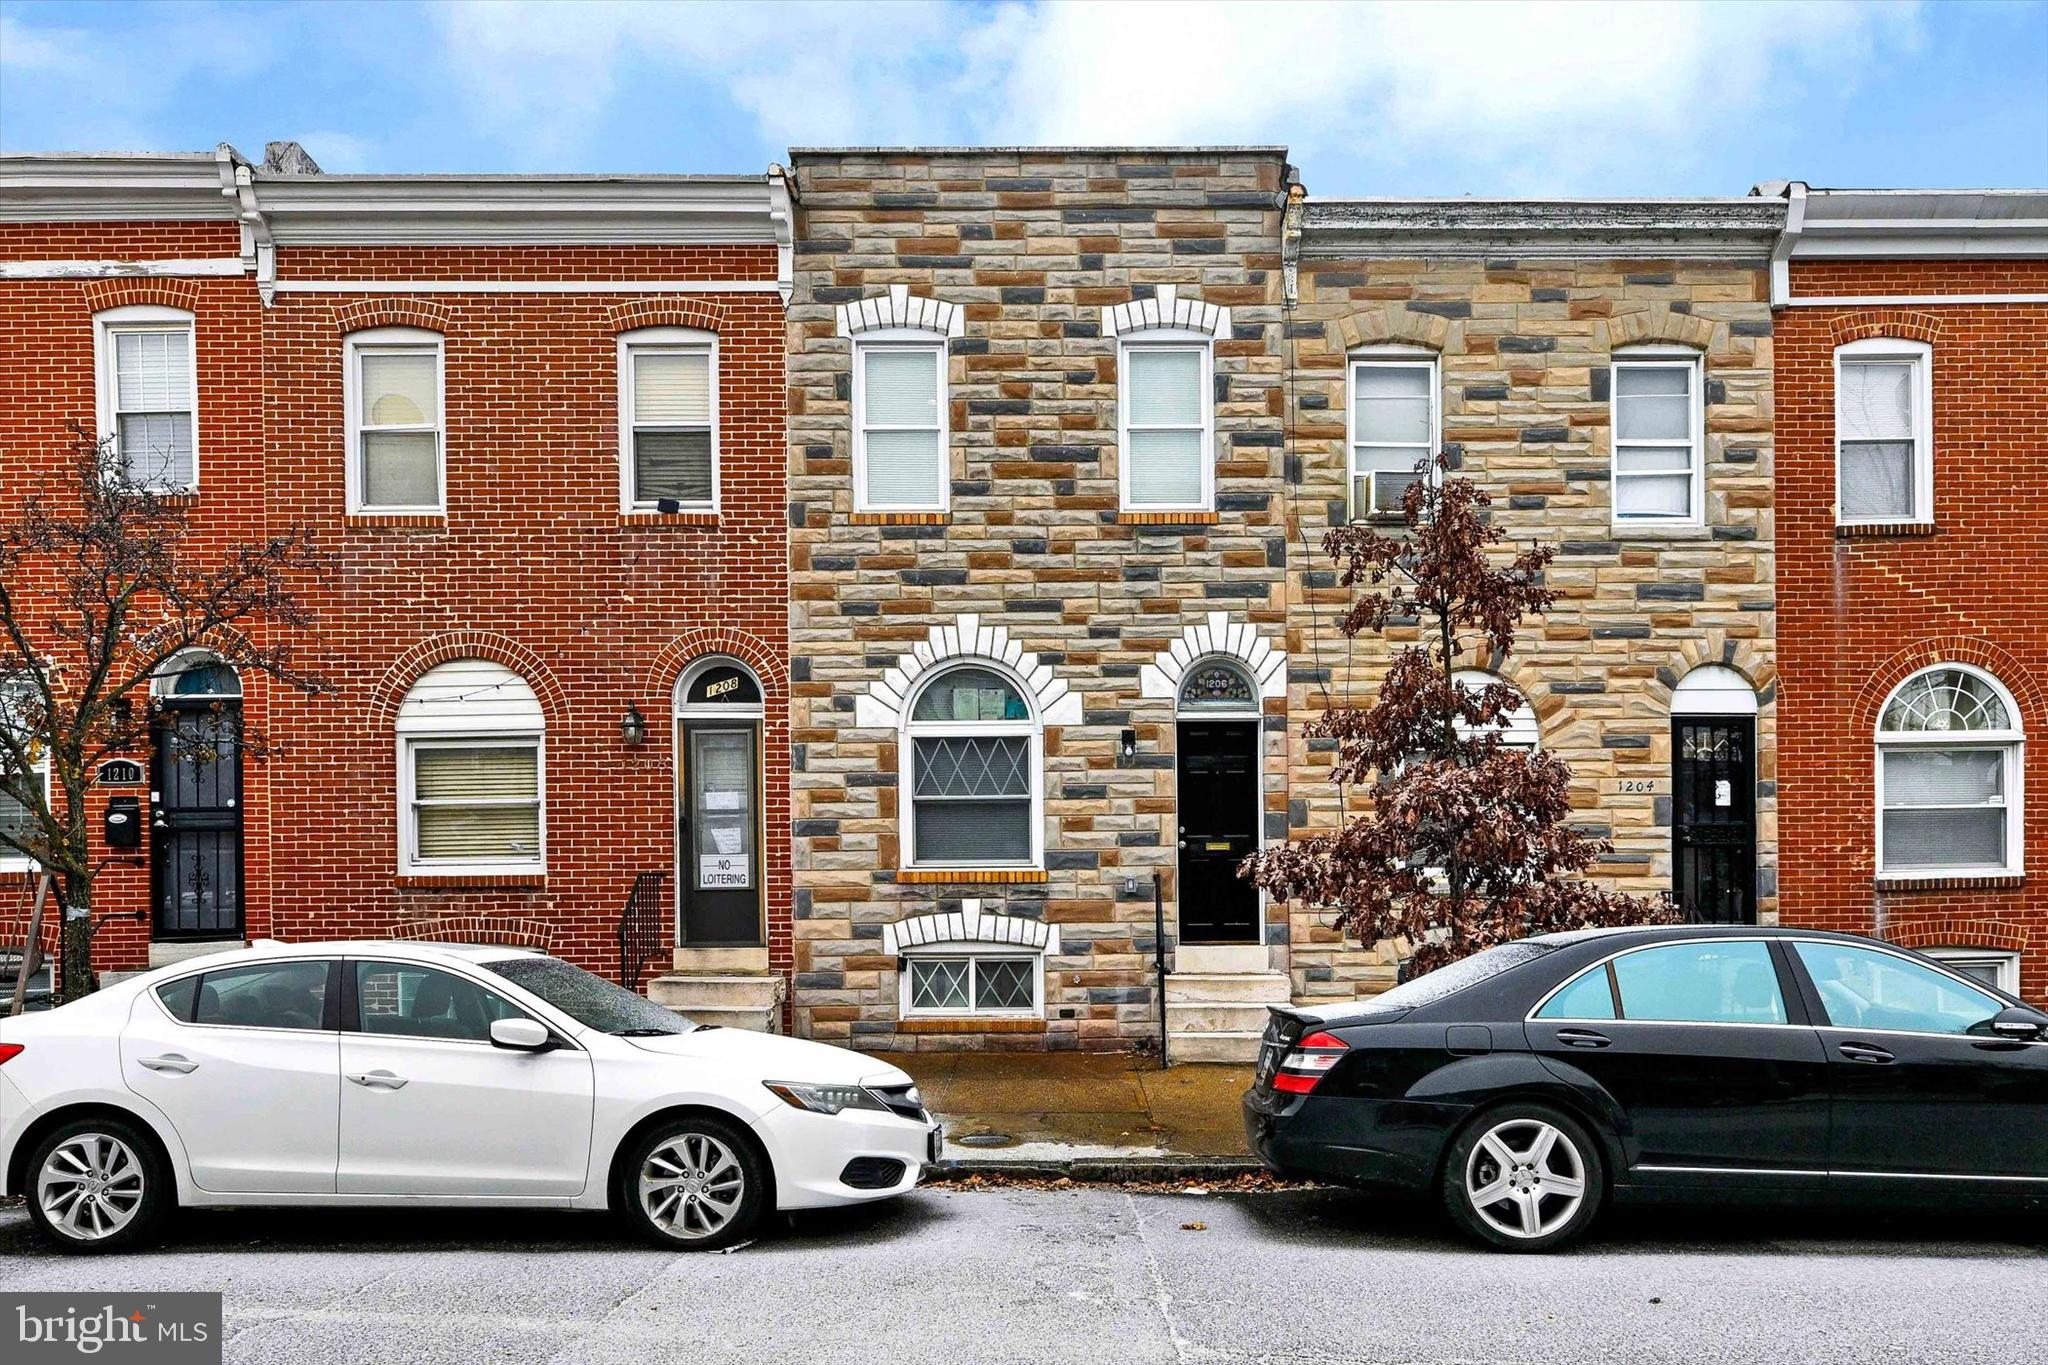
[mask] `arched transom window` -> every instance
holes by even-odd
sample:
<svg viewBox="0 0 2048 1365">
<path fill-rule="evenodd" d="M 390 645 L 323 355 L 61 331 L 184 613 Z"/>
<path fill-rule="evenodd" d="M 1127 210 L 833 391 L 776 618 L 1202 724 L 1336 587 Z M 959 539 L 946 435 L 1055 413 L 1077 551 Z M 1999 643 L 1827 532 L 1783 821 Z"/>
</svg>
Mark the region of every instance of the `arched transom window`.
<svg viewBox="0 0 2048 1365">
<path fill-rule="evenodd" d="M 1877 867 L 1880 875 L 1909 876 L 2018 873 L 2021 867 L 2021 729 L 2011 695 L 1989 674 L 1962 665 L 1942 665 L 1914 674 L 1893 692 L 1882 709 L 1877 733 L 1879 806 Z"/>
<path fill-rule="evenodd" d="M 1256 712 L 1260 706 L 1259 695 L 1248 674 L 1234 662 L 1213 658 L 1198 662 L 1184 677 L 1179 696 L 1179 709 L 1182 713 L 1233 712 Z"/>
<path fill-rule="evenodd" d="M 1039 857 L 1039 726 L 1025 692 L 1007 676 L 988 666 L 967 665 L 940 672 L 915 696 L 907 724 L 909 815 L 906 833 L 909 862 L 912 867 L 1036 867 Z"/>
</svg>

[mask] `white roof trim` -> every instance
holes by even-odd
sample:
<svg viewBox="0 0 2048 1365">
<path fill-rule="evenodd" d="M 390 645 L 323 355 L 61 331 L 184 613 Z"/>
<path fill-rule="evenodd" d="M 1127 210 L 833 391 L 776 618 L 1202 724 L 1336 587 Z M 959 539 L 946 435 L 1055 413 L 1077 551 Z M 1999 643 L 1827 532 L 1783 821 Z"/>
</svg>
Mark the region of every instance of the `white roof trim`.
<svg viewBox="0 0 2048 1365">
<path fill-rule="evenodd" d="M 1105 335 L 1118 336 L 1144 331 L 1169 329 L 1204 332 L 1218 339 L 1227 339 L 1231 329 L 1230 308 L 1203 303 L 1198 299 L 1179 297 L 1179 287 L 1173 284 L 1157 285 L 1154 296 L 1104 308 L 1102 312 L 1102 329 Z"/>
<path fill-rule="evenodd" d="M 1054 927 L 1043 921 L 998 913 L 982 913 L 980 899 L 964 899 L 958 912 L 934 912 L 883 925 L 883 951 L 896 956 L 915 949 L 965 946 L 1021 949 L 1040 954 L 1060 954 L 1061 948 Z"/>
<path fill-rule="evenodd" d="M 910 296 L 907 284 L 891 284 L 885 293 L 838 305 L 835 311 L 838 337 L 855 337 L 866 332 L 892 330 L 924 331 L 951 339 L 964 335 L 964 310 L 960 305 L 932 298 Z"/>
<path fill-rule="evenodd" d="M 903 719 L 903 710 L 923 674 L 957 660 L 982 660 L 994 662 L 1014 677 L 1032 694 L 1037 719 L 1041 725 L 1078 725 L 1083 719 L 1082 699 L 1046 665 L 1011 639 L 1005 625 L 984 626 L 977 613 L 960 613 L 953 625 L 932 625 L 927 640 L 917 644 L 855 698 L 855 724 L 861 728 L 899 728 Z"/>
<path fill-rule="evenodd" d="M 1209 612 L 1205 622 L 1185 626 L 1181 638 L 1140 668 L 1140 693 L 1143 698 L 1177 701 L 1184 674 L 1201 659 L 1220 655 L 1237 659 L 1249 672 L 1262 698 L 1283 698 L 1287 691 L 1287 654 L 1269 643 L 1250 623 L 1232 623 L 1228 611 Z"/>
</svg>

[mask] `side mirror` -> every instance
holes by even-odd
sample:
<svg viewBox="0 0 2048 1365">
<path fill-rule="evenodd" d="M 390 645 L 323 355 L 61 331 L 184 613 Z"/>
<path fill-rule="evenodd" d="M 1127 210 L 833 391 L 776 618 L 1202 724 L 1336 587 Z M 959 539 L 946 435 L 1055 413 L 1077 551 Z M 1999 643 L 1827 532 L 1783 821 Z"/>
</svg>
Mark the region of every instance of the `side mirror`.
<svg viewBox="0 0 2048 1365">
<path fill-rule="evenodd" d="M 2015 1006 L 2001 1011 L 1988 1020 L 1991 1034 L 2003 1039 L 2030 1041 L 2041 1039 L 2048 1030 L 2048 1017 L 2028 1008 Z"/>
<path fill-rule="evenodd" d="M 532 1052 L 547 1050 L 552 1040 L 552 1036 L 546 1026 L 534 1020 L 525 1018 L 505 1018 L 492 1022 L 489 1030 L 491 1042 L 497 1047 Z"/>
</svg>

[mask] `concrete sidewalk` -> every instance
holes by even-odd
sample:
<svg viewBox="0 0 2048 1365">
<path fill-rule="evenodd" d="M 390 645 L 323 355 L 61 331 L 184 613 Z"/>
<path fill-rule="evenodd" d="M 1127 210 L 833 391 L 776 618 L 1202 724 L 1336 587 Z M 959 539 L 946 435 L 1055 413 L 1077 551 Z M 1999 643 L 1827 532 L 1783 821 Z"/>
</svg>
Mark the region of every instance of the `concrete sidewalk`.
<svg viewBox="0 0 2048 1365">
<path fill-rule="evenodd" d="M 1128 1179 L 1232 1174 L 1259 1168 L 1245 1144 L 1238 1102 L 1253 1078 L 1249 1066 L 1182 1065 L 1163 1071 L 1141 1057 L 1076 1053 L 900 1053 L 887 1058 L 914 1076 L 929 1107 L 946 1127 L 942 1172 L 1065 1176 L 1074 1179 Z"/>
</svg>

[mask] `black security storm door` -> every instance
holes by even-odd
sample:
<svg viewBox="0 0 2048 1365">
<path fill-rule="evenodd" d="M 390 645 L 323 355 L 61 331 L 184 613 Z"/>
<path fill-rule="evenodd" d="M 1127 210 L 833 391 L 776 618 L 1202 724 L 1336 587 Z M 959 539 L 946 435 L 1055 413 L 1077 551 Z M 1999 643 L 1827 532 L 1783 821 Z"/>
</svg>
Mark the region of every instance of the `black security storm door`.
<svg viewBox="0 0 2048 1365">
<path fill-rule="evenodd" d="M 1718 716 L 1673 718 L 1673 849 L 1674 893 L 1686 918 L 1694 922 L 1752 924 L 1756 922 L 1756 796 L 1755 721 L 1749 717 Z"/>
<path fill-rule="evenodd" d="M 216 697 L 203 699 L 163 698 L 154 729 L 152 796 L 152 887 L 155 938 L 167 940 L 241 939 L 244 935 L 243 888 L 241 701 Z"/>
</svg>

